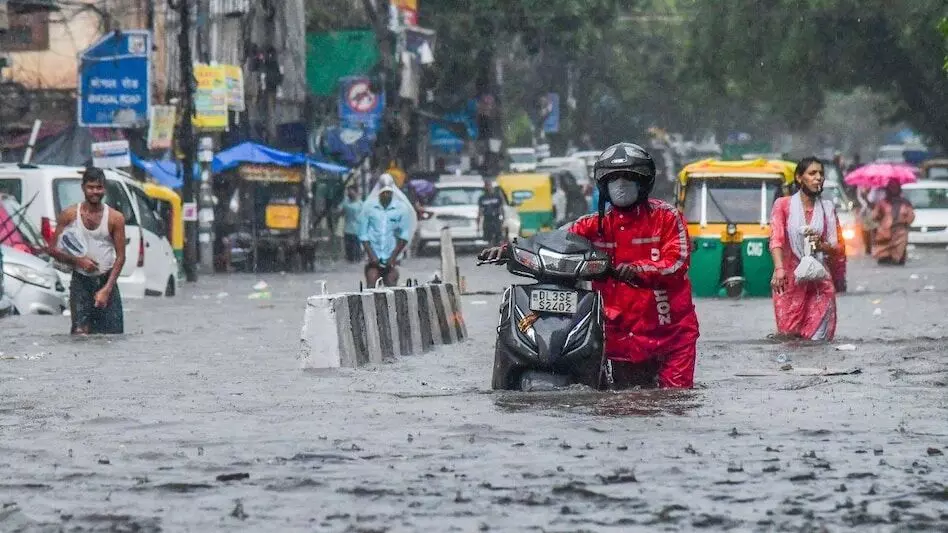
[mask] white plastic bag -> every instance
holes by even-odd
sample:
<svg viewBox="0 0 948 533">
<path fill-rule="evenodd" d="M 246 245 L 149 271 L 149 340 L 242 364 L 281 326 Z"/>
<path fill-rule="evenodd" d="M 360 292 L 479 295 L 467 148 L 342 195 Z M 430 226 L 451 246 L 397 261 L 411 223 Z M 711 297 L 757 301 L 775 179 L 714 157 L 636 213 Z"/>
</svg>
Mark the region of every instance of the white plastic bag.
<svg viewBox="0 0 948 533">
<path fill-rule="evenodd" d="M 802 282 L 812 282 L 821 281 L 829 278 L 829 274 L 821 262 L 812 255 L 806 255 L 801 259 L 800 263 L 794 272 L 795 280 Z"/>
</svg>

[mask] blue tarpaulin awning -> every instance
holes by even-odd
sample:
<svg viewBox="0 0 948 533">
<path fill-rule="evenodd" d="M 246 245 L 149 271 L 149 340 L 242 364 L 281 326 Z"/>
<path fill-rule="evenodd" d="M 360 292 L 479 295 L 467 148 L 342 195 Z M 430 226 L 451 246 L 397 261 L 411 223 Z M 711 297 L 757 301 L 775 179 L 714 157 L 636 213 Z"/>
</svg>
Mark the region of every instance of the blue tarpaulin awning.
<svg viewBox="0 0 948 533">
<path fill-rule="evenodd" d="M 133 153 L 131 156 L 132 163 L 135 167 L 144 171 L 154 178 L 157 182 L 164 186 L 175 189 L 181 188 L 183 184 L 183 179 L 181 169 L 181 164 L 173 160 L 144 160 L 140 158 Z M 194 178 L 199 180 L 200 170 L 199 165 L 194 164 Z"/>
<path fill-rule="evenodd" d="M 289 153 L 256 143 L 250 142 L 245 142 L 220 152 L 215 156 L 212 165 L 212 169 L 214 173 L 224 172 L 235 168 L 242 163 L 268 164 L 287 167 L 302 165 L 307 163 L 328 172 L 341 174 L 350 171 L 347 167 L 321 161 L 300 153 Z"/>
</svg>

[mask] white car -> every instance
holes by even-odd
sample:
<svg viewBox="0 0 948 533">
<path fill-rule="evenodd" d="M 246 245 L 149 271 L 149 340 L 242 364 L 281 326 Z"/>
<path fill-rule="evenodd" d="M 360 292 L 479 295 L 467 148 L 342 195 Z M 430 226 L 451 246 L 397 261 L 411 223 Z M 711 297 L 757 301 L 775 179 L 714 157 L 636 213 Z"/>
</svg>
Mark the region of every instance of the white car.
<svg viewBox="0 0 948 533">
<path fill-rule="evenodd" d="M 147 294 L 162 295 L 174 295 L 177 289 L 177 262 L 165 230 L 165 224 L 150 206 L 147 195 L 138 183 L 126 173 L 111 169 L 104 169 L 107 180 L 105 200 L 109 206 L 118 209 L 126 217 L 126 262 L 117 280 L 123 299 L 142 298 Z M 26 209 L 27 218 L 39 229 L 47 243 L 54 237 L 58 214 L 64 209 L 82 202 L 81 177 L 82 168 L 65 166 L 0 164 L 0 190 L 14 196 Z M 61 281 L 67 288 L 71 278 L 67 267 L 56 265 Z"/>
<path fill-rule="evenodd" d="M 910 227 L 909 242 L 915 244 L 948 244 L 948 181 L 922 181 L 903 185 L 903 197 L 910 201 L 915 211 L 915 219 Z"/>
<path fill-rule="evenodd" d="M 513 172 L 531 172 L 536 170 L 538 161 L 536 150 L 531 147 L 511 147 L 507 151 L 510 162 L 509 168 Z"/>
<path fill-rule="evenodd" d="M 6 246 L 0 246 L 0 254 L 2 254 L 2 275 L 3 292 L 12 301 L 14 314 L 24 314 L 61 315 L 67 306 L 67 293 L 56 272 L 50 263 L 31 254 Z"/>
<path fill-rule="evenodd" d="M 443 227 L 450 227 L 454 242 L 460 245 L 488 245 L 482 234 L 482 229 L 476 224 L 479 210 L 478 201 L 484 193 L 483 181 L 463 182 L 438 183 L 430 204 L 426 206 L 420 220 L 418 232 L 419 250 L 423 250 L 427 245 L 440 246 L 441 231 Z M 503 197 L 504 222 L 502 229 L 505 238 L 519 236 L 521 225 L 519 214 Z M 498 195 L 504 197 L 503 193 Z"/>
<path fill-rule="evenodd" d="M 577 184 L 584 188 L 589 184 L 590 180 L 589 169 L 585 161 L 575 156 L 569 157 L 551 157 L 541 160 L 536 167 L 536 171 L 541 171 L 548 172 L 561 169 L 566 170 L 572 174 Z"/>
</svg>

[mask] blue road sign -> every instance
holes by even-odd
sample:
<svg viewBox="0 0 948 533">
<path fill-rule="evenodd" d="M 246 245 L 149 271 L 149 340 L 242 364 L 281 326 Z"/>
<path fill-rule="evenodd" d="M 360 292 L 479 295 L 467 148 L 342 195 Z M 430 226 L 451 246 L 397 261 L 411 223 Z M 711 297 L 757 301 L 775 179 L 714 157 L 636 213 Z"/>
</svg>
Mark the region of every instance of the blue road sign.
<svg viewBox="0 0 948 533">
<path fill-rule="evenodd" d="M 79 68 L 78 122 L 81 127 L 125 128 L 143 126 L 147 123 L 151 102 L 150 69 L 151 38 L 150 32 L 143 30 L 129 30 L 109 33 L 81 54 Z"/>
<path fill-rule="evenodd" d="M 464 149 L 464 141 L 453 132 L 437 122 L 429 121 L 429 144 L 447 153 L 457 153 Z M 446 113 L 442 116 L 443 120 L 466 125 L 465 126 L 470 139 L 477 139 L 478 135 L 478 131 L 474 116 L 476 112 L 476 101 L 470 100 L 465 108 L 460 111 Z"/>
<path fill-rule="evenodd" d="M 384 91 L 379 94 L 372 90 L 369 78 L 356 76 L 340 78 L 339 111 L 340 124 L 345 128 L 362 130 L 374 137 L 380 126 L 384 105 L 385 96 Z"/>
</svg>

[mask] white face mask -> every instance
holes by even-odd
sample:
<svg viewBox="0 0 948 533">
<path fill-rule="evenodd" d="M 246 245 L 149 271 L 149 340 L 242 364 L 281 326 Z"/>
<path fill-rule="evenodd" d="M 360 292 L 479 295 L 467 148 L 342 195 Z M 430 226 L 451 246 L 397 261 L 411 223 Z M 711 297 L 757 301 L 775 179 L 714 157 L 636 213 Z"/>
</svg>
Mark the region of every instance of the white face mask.
<svg viewBox="0 0 948 533">
<path fill-rule="evenodd" d="M 617 207 L 628 207 L 632 205 L 638 200 L 639 194 L 639 183 L 624 179 L 614 179 L 607 184 L 610 202 Z"/>
</svg>

